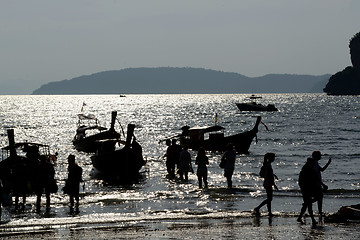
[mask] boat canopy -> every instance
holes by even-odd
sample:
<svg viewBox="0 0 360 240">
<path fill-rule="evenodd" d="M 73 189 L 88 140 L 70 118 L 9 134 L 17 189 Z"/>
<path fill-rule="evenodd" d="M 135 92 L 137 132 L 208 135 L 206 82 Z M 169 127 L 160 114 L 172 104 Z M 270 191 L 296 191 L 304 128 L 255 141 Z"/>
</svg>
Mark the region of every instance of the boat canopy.
<svg viewBox="0 0 360 240">
<path fill-rule="evenodd" d="M 213 126 L 209 126 L 199 127 L 194 127 L 187 129 L 190 131 L 200 131 L 205 133 L 209 132 L 213 132 L 222 130 L 226 129 L 224 127 L 217 125 Z"/>
<path fill-rule="evenodd" d="M 97 121 L 97 117 L 96 119 L 95 115 L 91 114 L 86 115 L 84 114 L 78 114 L 79 119 L 82 120 L 93 120 Z"/>
<path fill-rule="evenodd" d="M 37 143 L 25 142 L 21 142 L 19 143 L 15 143 L 15 149 L 22 148 L 30 146 L 41 147 L 49 147 L 49 145 L 41 144 Z M 6 150 L 6 151 L 10 150 L 11 146 L 5 146 L 7 147 L 3 147 L 2 150 Z"/>
</svg>

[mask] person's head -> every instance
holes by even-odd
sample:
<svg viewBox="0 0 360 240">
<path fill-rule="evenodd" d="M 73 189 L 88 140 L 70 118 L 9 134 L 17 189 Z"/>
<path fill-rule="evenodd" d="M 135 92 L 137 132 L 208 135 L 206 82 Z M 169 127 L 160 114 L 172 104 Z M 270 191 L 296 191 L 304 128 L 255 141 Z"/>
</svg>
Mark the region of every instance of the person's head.
<svg viewBox="0 0 360 240">
<path fill-rule="evenodd" d="M 200 147 L 198 150 L 198 156 L 205 156 L 206 155 L 205 148 L 204 147 Z"/>
<path fill-rule="evenodd" d="M 183 150 L 186 150 L 184 151 L 188 150 L 188 145 L 186 144 L 184 145 L 183 146 Z"/>
<path fill-rule="evenodd" d="M 319 151 L 314 151 L 312 154 L 312 158 L 315 160 L 320 160 L 321 158 L 321 152 Z"/>
<path fill-rule="evenodd" d="M 275 153 L 269 152 L 265 154 L 264 157 L 264 163 L 270 162 L 268 163 L 270 163 L 274 161 L 275 159 Z"/>
<path fill-rule="evenodd" d="M 68 164 L 71 165 L 75 164 L 75 156 L 71 154 L 68 156 Z"/>
<path fill-rule="evenodd" d="M 176 139 L 172 139 L 172 145 L 176 145 L 176 141 L 178 141 Z"/>
<path fill-rule="evenodd" d="M 169 146 L 171 145 L 171 140 L 170 139 L 166 139 L 166 145 Z"/>
</svg>

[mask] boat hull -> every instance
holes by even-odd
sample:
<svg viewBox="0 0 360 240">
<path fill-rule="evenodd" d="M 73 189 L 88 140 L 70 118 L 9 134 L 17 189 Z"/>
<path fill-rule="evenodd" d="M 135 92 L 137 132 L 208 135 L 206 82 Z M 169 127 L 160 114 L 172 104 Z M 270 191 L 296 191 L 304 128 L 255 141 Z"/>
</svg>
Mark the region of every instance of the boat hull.
<svg viewBox="0 0 360 240">
<path fill-rule="evenodd" d="M 223 134 L 211 134 L 208 139 L 200 140 L 192 140 L 186 136 L 181 136 L 180 141 L 184 146 L 184 144 L 188 145 L 189 149 L 196 150 L 203 146 L 207 151 L 216 151 L 223 152 L 226 150 L 229 143 L 233 144 L 234 147 L 238 154 L 249 154 L 249 149 L 254 138 L 255 138 L 258 131 L 258 127 L 261 121 L 261 117 L 259 116 L 256 121 L 255 126 L 251 130 L 240 133 L 234 135 L 226 136 L 224 138 Z"/>
<path fill-rule="evenodd" d="M 100 145 L 99 140 L 110 139 L 115 139 L 120 138 L 120 134 L 118 133 L 114 130 L 110 130 L 102 132 L 80 139 L 76 139 L 76 135 L 73 141 L 73 144 L 76 150 L 85 152 L 90 153 L 95 153 L 98 148 L 99 150 Z"/>
<path fill-rule="evenodd" d="M 139 172 L 141 168 L 145 165 L 145 161 L 143 159 L 141 151 L 128 147 L 124 147 L 124 148 L 114 151 L 92 155 L 91 159 L 93 166 L 98 172 L 99 177 L 107 180 L 121 182 L 125 183 L 133 181 L 139 179 Z"/>
<path fill-rule="evenodd" d="M 250 131 L 249 131 L 221 138 L 215 139 L 209 139 L 198 141 L 191 141 L 188 139 L 181 139 L 181 143 L 184 145 L 185 144 L 189 146 L 189 149 L 195 150 L 197 151 L 200 147 L 204 147 L 207 151 L 216 151 L 223 152 L 227 149 L 226 148 L 229 143 L 233 144 L 234 147 L 238 154 L 247 154 L 249 153 L 249 149 L 254 137 L 256 137 L 257 130 L 252 130 Z"/>
<path fill-rule="evenodd" d="M 266 106 L 260 104 L 242 103 L 236 103 L 237 106 L 240 111 L 278 111 L 278 110 L 274 105 L 270 104 Z"/>
</svg>

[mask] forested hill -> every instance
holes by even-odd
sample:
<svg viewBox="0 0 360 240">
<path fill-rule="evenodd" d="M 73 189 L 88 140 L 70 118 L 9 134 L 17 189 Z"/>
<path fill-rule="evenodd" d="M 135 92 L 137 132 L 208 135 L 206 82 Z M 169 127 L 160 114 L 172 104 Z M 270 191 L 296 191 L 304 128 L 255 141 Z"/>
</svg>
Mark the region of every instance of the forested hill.
<svg viewBox="0 0 360 240">
<path fill-rule="evenodd" d="M 233 73 L 197 68 L 183 68 L 161 67 L 159 68 L 133 68 L 95 73 L 91 75 L 81 76 L 68 80 L 56 81 L 45 84 L 33 92 L 34 95 L 47 94 L 156 94 L 160 93 L 164 94 L 169 93 L 245 93 L 300 93 L 321 92 L 331 75 L 314 76 L 308 75 L 271 74 L 260 77 L 251 78 L 237 73 Z"/>
</svg>

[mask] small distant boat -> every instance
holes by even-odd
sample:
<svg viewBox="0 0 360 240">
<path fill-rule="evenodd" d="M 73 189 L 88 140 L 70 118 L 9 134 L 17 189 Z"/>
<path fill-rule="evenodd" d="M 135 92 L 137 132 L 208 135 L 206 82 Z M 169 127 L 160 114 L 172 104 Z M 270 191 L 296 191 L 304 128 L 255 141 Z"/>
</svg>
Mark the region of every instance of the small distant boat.
<svg viewBox="0 0 360 240">
<path fill-rule="evenodd" d="M 272 104 L 264 105 L 254 102 L 250 102 L 248 103 L 236 103 L 236 105 L 240 111 L 278 111 L 278 109 Z"/>
<path fill-rule="evenodd" d="M 98 171 L 97 175 L 106 180 L 111 182 L 122 183 L 130 183 L 136 180 L 140 177 L 139 171 L 145 164 L 142 154 L 142 148 L 135 138 L 133 134 L 135 126 L 136 125 L 130 124 L 128 126 L 126 142 L 120 141 L 117 139 L 113 139 L 99 140 L 98 148 L 95 155 L 91 156 L 91 160 L 94 168 Z M 115 144 L 124 145 L 122 148 L 120 146 L 117 150 Z"/>
<path fill-rule="evenodd" d="M 121 94 L 120 97 L 126 97 L 126 95 Z"/>
<path fill-rule="evenodd" d="M 256 99 L 261 99 L 262 97 L 261 96 L 257 96 L 253 94 L 250 96 L 249 95 L 249 99 L 253 99 L 251 100 Z"/>
<path fill-rule="evenodd" d="M 231 142 L 234 146 L 234 147 L 238 154 L 248 154 L 250 146 L 258 131 L 258 127 L 261 121 L 261 117 L 258 115 L 255 125 L 251 130 L 236 134 L 228 136 L 224 136 L 223 129 L 225 128 L 218 125 L 205 127 L 192 127 L 186 126 L 182 127 L 182 134 L 178 135 L 168 138 L 169 139 L 179 139 L 181 144 L 186 145 L 190 148 L 188 149 L 197 150 L 202 147 L 209 151 L 218 151 L 222 152 L 226 150 L 226 146 Z M 207 139 L 205 139 L 206 132 L 209 135 Z M 165 141 L 165 139 L 160 141 Z"/>
<path fill-rule="evenodd" d="M 90 153 L 94 153 L 98 148 L 99 140 L 110 139 L 120 139 L 120 133 L 116 132 L 114 128 L 116 116 L 117 116 L 117 111 L 112 111 L 111 127 L 108 129 L 103 127 L 98 124 L 98 119 L 94 115 L 90 114 L 91 115 L 79 114 L 78 116 L 79 120 L 78 123 L 78 127 L 76 131 L 76 135 L 75 135 L 73 140 L 73 144 L 77 150 Z M 91 130 L 97 131 L 90 135 L 86 133 Z"/>
</svg>

